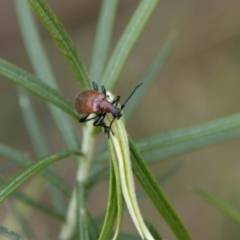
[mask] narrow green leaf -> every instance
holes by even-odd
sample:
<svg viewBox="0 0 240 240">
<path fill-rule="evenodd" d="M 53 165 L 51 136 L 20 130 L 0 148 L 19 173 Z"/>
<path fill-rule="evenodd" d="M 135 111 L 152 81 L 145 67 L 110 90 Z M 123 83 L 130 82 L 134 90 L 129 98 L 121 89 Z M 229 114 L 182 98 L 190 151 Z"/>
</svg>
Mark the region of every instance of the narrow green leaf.
<svg viewBox="0 0 240 240">
<path fill-rule="evenodd" d="M 120 233 L 119 238 L 119 240 L 141 240 L 143 239 L 139 236 L 137 236 L 130 234 L 124 233 Z"/>
<path fill-rule="evenodd" d="M 24 238 L 23 238 L 18 234 L 14 232 L 9 230 L 6 228 L 2 226 L 0 226 L 0 235 L 1 235 L 13 240 L 24 240 Z"/>
<path fill-rule="evenodd" d="M 66 221 L 65 220 L 65 217 L 60 213 L 56 211 L 53 210 L 52 207 L 49 206 L 45 204 L 40 203 L 28 196 L 22 192 L 17 190 L 15 190 L 12 194 L 14 198 L 15 198 L 19 200 L 30 207 L 31 207 L 38 210 L 43 212 L 50 216 L 51 216 L 62 222 Z M 1 185 L 5 183 L 2 180 L 1 179 L 0 181 Z"/>
<path fill-rule="evenodd" d="M 16 189 L 23 183 L 29 179 L 31 177 L 43 169 L 51 164 L 56 161 L 73 155 L 80 154 L 82 154 L 80 152 L 76 151 L 63 151 L 65 152 L 56 153 L 41 159 L 40 159 L 26 167 L 25 169 L 21 171 L 12 178 L 7 182 L 0 187 L 0 202 L 1 202 L 10 194 Z"/>
<path fill-rule="evenodd" d="M 23 0 L 21 1 L 15 0 L 19 21 L 20 27 L 26 50 L 30 59 L 35 72 L 40 79 L 54 88 L 59 91 L 59 88 L 55 79 L 54 75 L 52 71 L 43 45 L 39 34 L 37 28 L 30 6 L 27 0 Z M 66 144 L 70 150 L 80 148 L 76 133 L 68 116 L 58 108 L 52 105 L 53 104 L 48 104 L 51 113 Z"/>
<path fill-rule="evenodd" d="M 176 130 L 170 132 L 157 135 L 141 139 L 135 142 L 136 146 L 139 151 L 143 151 L 144 158 L 147 163 L 151 163 L 182 154 L 186 153 L 206 147 L 218 144 L 236 138 L 240 136 L 240 114 L 236 114 L 234 115 L 200 124 L 192 126 L 187 128 Z M 94 161 L 99 162 L 105 161 L 107 158 L 107 150 L 97 155 Z"/>
<path fill-rule="evenodd" d="M 15 0 L 16 9 L 18 14 L 20 28 L 26 49 L 29 57 L 31 61 L 33 67 L 38 77 L 42 79 L 46 83 L 59 91 L 54 75 L 52 71 L 39 34 L 35 22 L 30 5 L 27 0 L 23 0 L 21 1 Z M 49 103 L 48 104 L 49 110 L 52 115 L 65 142 L 69 150 L 74 149 L 80 148 L 76 134 L 74 130 L 71 122 L 68 116 L 58 108 Z M 21 107 L 26 110 L 24 114 L 26 115 L 25 120 L 35 118 L 31 121 L 27 121 L 31 124 L 25 124 L 28 126 L 29 132 L 32 137 L 32 142 L 38 143 L 34 150 L 38 152 L 38 157 L 48 154 L 47 147 L 43 145 L 47 142 L 44 139 L 42 130 L 36 131 L 40 128 L 36 117 L 34 118 L 31 113 L 30 117 L 29 114 L 35 110 L 29 106 L 31 106 L 30 101 L 27 105 L 29 109 L 24 105 Z M 53 202 L 53 206 L 59 211 L 64 211 L 65 205 L 63 197 L 57 189 L 50 185 L 49 190 L 50 195 Z M 24 97 L 25 101 L 27 101 L 28 96 L 25 92 Z M 39 153 L 39 149 L 43 149 L 44 146 L 44 151 Z M 78 162 L 78 160 L 75 156 L 75 161 Z M 51 165 L 52 171 L 54 171 L 53 167 Z M 35 133 L 37 134 L 31 134 L 31 132 Z M 37 136 L 34 139 L 33 136 Z"/>
<path fill-rule="evenodd" d="M 2 163 L 0 166 L 0 174 L 1 172 L 5 172 L 5 173 L 10 170 L 14 168 L 12 167 L 15 167 L 17 165 L 13 162 L 5 162 L 7 163 Z"/>
<path fill-rule="evenodd" d="M 103 71 L 105 64 L 111 40 L 111 36 L 118 3 L 118 0 L 103 0 L 99 18 L 98 23 L 93 52 L 91 67 L 90 72 L 91 80 L 96 82 L 97 83 L 101 80 Z M 98 60 L 101 59 L 100 61 Z"/>
<path fill-rule="evenodd" d="M 44 83 L 39 79 L 33 75 L 18 67 L 2 59 L 0 59 L 0 75 L 2 75 L 11 80 L 15 83 L 20 85 L 30 91 L 42 98 L 58 107 L 63 111 L 64 111 L 70 115 L 77 119 L 79 119 L 79 115 L 77 114 L 73 108 L 72 104 L 68 101 L 57 91 L 48 85 Z"/>
<path fill-rule="evenodd" d="M 32 144 L 37 156 L 40 157 L 48 154 L 48 148 L 44 137 L 43 130 L 41 127 L 40 123 L 34 108 L 28 95 L 28 92 L 24 89 L 18 86 L 17 90 L 20 107 L 25 125 L 26 128 Z"/>
<path fill-rule="evenodd" d="M 111 234 L 112 229 L 117 215 L 117 197 L 115 193 L 116 183 L 115 175 L 113 165 L 110 161 L 110 180 L 109 193 L 107 209 L 103 225 L 100 235 L 99 240 L 103 240 L 108 239 Z"/>
<path fill-rule="evenodd" d="M 239 225 L 240 225 L 240 212 L 234 208 L 229 205 L 218 198 L 206 192 L 206 191 L 196 187 L 191 187 L 191 190 L 198 194 L 200 196 L 204 199 L 210 204 L 214 207 L 221 211 L 225 216 L 232 220 Z"/>
<path fill-rule="evenodd" d="M 97 169 L 93 167 L 92 171 L 91 172 L 91 176 L 90 174 L 89 181 L 87 183 L 87 188 L 91 188 L 96 184 L 105 179 L 109 178 L 109 168 L 108 166 L 104 166 L 106 167 L 99 169 L 98 167 Z"/>
<path fill-rule="evenodd" d="M 117 196 L 117 224 L 114 236 L 113 235 L 113 240 L 118 239 L 118 236 L 120 232 L 122 223 L 123 213 L 123 207 L 124 209 L 123 201 L 122 190 L 121 185 L 120 174 L 117 157 L 115 152 L 113 143 L 110 140 L 109 142 L 109 147 L 111 156 L 111 160 L 113 165 L 115 175 L 116 187 L 115 191 Z"/>
<path fill-rule="evenodd" d="M 55 218 L 56 219 L 62 222 L 66 221 L 65 220 L 65 216 L 61 214 L 63 213 L 58 212 L 52 208 L 52 207 L 45 204 L 44 204 L 37 202 L 33 199 L 27 196 L 21 192 L 19 191 L 17 191 L 13 193 L 13 196 L 17 198 L 17 199 L 22 201 L 22 202 L 30 207 L 31 207 L 48 215 Z"/>
<path fill-rule="evenodd" d="M 176 164 L 164 173 L 161 175 L 156 179 L 159 185 L 163 185 L 164 184 L 177 174 L 179 170 L 183 167 L 183 163 L 181 162 L 180 162 Z M 138 200 L 141 200 L 145 198 L 146 196 L 146 194 L 144 190 L 140 190 L 137 192 L 137 196 Z"/>
<path fill-rule="evenodd" d="M 108 150 L 106 151 L 101 152 L 98 154 L 97 155 L 96 157 L 95 155 L 94 162 L 100 163 L 107 160 L 109 155 Z"/>
<path fill-rule="evenodd" d="M 170 132 L 142 139 L 137 141 L 136 145 L 139 151 L 149 151 L 143 154 L 145 159 L 149 162 L 153 162 L 157 161 L 199 149 L 216 144 L 222 143 L 240 136 L 240 114 L 236 114 L 231 116 L 215 120 L 209 122 Z"/>
<path fill-rule="evenodd" d="M 87 213 L 88 227 L 89 235 L 91 240 L 99 239 L 99 230 L 97 226 L 96 222 L 92 215 L 91 215 L 89 211 Z"/>
<path fill-rule="evenodd" d="M 141 1 L 120 39 L 118 42 L 116 47 L 108 63 L 102 79 L 101 84 L 105 86 L 107 90 L 112 90 L 124 65 L 129 54 L 133 46 L 150 16 L 152 12 L 158 1 L 156 0 L 149 0 L 145 1 Z"/>
<path fill-rule="evenodd" d="M 15 162 L 19 163 L 25 166 L 32 163 L 33 161 L 32 159 L 25 154 L 6 145 L 0 144 L 0 155 L 1 155 L 5 157 L 9 158 Z"/>
<path fill-rule="evenodd" d="M 175 43 L 175 35 L 171 35 L 167 40 L 163 47 L 160 51 L 157 56 L 153 62 L 144 74 L 139 81 L 139 83 L 143 83 L 145 84 L 134 93 L 134 97 L 129 101 L 127 106 L 124 110 L 124 115 L 127 120 L 131 115 L 132 114 L 134 109 L 139 105 L 140 101 L 143 97 L 149 88 L 152 83 L 159 74 L 163 68 L 163 67 L 168 59 Z"/>
<path fill-rule="evenodd" d="M 154 240 L 163 240 L 163 239 L 159 234 L 152 224 L 148 221 L 145 220 L 145 223 L 151 233 L 154 238 Z"/>
<path fill-rule="evenodd" d="M 27 130 L 30 137 L 31 143 L 32 143 L 37 156 L 37 157 L 41 157 L 45 156 L 50 153 L 49 152 L 46 144 L 46 140 L 43 135 L 43 131 L 39 122 L 34 108 L 31 103 L 30 98 L 27 91 L 24 89 L 18 86 L 17 91 L 18 89 L 19 101 L 21 110 L 25 124 Z M 65 205 L 62 193 L 60 190 L 50 184 L 48 184 L 48 186 L 49 194 L 53 203 L 53 205 L 56 210 L 64 212 L 65 206 Z M 49 166 L 49 171 L 55 172 L 52 166 Z"/>
<path fill-rule="evenodd" d="M 184 163 L 185 162 L 181 161 L 179 162 L 178 162 L 160 176 L 157 179 L 158 183 L 161 185 L 165 184 L 166 183 L 171 179 L 183 168 L 184 164 Z"/>
<path fill-rule="evenodd" d="M 22 214 L 20 209 L 16 207 L 15 203 L 16 202 L 11 199 L 8 199 L 8 204 L 11 206 L 9 206 L 11 213 L 14 217 L 14 218 L 22 232 L 27 239 L 34 239 L 36 238 L 33 231 L 30 226 L 30 225 L 28 221 Z"/>
<path fill-rule="evenodd" d="M 122 119 L 116 121 L 112 125 L 112 118 L 108 115 L 106 115 L 105 122 L 106 126 L 111 126 L 110 138 L 109 141 L 111 141 L 114 147 L 114 149 L 118 163 L 119 173 L 120 176 L 122 193 L 129 212 L 135 226 L 138 232 L 143 239 L 154 240 L 150 233 L 144 222 L 137 200 L 133 175 L 131 163 L 130 152 L 128 141 L 128 136 L 125 127 L 125 125 Z M 106 92 L 109 97 L 110 101 L 113 97 L 110 92 Z"/>
<path fill-rule="evenodd" d="M 133 170 L 136 176 L 148 195 L 151 199 L 154 204 L 163 217 L 178 239 L 186 240 L 190 240 L 191 238 L 185 227 L 176 213 L 170 204 L 153 176 L 144 160 L 139 153 L 134 145 L 133 141 L 129 139 L 130 149 L 132 156 L 133 156 L 132 163 Z"/>
<path fill-rule="evenodd" d="M 84 88 L 88 88 L 91 86 L 87 71 L 81 59 L 75 46 L 67 32 L 57 17 L 49 6 L 45 0 L 28 0 L 38 15 L 41 20 L 52 36 L 60 50 L 66 59 L 71 68 L 79 82 L 80 85 Z"/>
<path fill-rule="evenodd" d="M 4 156 L 22 165 L 27 166 L 32 163 L 34 163 L 34 161 L 25 154 L 24 154 L 21 152 L 12 148 L 2 144 L 0 144 L 0 155 Z M 47 168 L 40 173 L 50 182 L 55 186 L 61 190 L 67 195 L 69 196 L 71 195 L 71 191 L 69 187 L 66 184 L 59 176 L 54 173 L 50 172 Z"/>
</svg>

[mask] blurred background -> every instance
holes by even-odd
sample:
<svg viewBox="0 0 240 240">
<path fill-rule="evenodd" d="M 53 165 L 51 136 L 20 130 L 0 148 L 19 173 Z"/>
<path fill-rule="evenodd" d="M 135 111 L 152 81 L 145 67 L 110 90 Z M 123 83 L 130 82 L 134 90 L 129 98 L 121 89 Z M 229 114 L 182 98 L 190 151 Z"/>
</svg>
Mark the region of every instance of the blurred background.
<svg viewBox="0 0 240 240">
<path fill-rule="evenodd" d="M 236 0 L 185 0 L 181 1 L 161 0 L 158 4 L 135 46 L 121 74 L 114 92 L 125 98 L 155 57 L 171 33 L 178 32 L 175 46 L 167 63 L 132 116 L 127 125 L 130 135 L 135 139 L 141 138 L 156 134 L 205 122 L 239 112 L 240 90 L 240 13 L 240 2 Z M 151 166 L 155 176 L 159 176 L 181 159 L 185 161 L 183 169 L 162 188 L 186 226 L 193 238 L 197 240 L 208 239 L 240 239 L 240 228 L 189 190 L 188 186 L 198 186 L 217 196 L 240 210 L 240 147 L 240 138 L 225 143 L 163 161 Z M 101 2 L 96 0 L 88 1 L 62 1 L 47 0 L 75 42 L 86 65 L 90 65 L 95 33 Z M 15 85 L 1 76 L 0 81 L 0 142 L 27 153 L 34 158 L 33 150 L 22 119 Z M 2 1 L 0 9 L 0 57 L 15 64 L 28 71 L 33 72 L 22 41 L 14 6 L 14 1 Z M 53 70 L 64 95 L 72 101 L 75 96 L 81 89 L 60 52 L 42 24 L 38 21 L 39 29 L 45 45 Z M 44 102 L 40 99 L 32 95 L 31 96 L 40 121 L 44 127 L 48 145 L 52 152 L 59 151 L 66 148 Z M 58 222 L 34 210 L 31 214 L 31 226 L 41 240 L 47 236 L 55 240 L 59 230 Z M 121 0 L 119 4 L 113 34 L 111 49 L 113 49 L 139 2 L 135 0 L 130 1 Z M 89 208 L 95 217 L 105 211 L 108 194 L 108 181 L 99 184 L 95 187 L 89 198 Z M 149 200 L 145 199 L 140 205 L 144 215 L 166 239 L 175 239 L 174 237 Z M 55 164 L 58 172 L 66 180 L 69 185 L 74 185 L 75 179 L 75 168 L 71 160 L 64 160 Z M 18 224 L 10 214 L 8 202 L 4 201 L 0 206 L 0 224 L 18 232 Z M 137 233 L 127 213 L 124 219 L 123 228 L 124 232 Z M 8 174 L 2 174 L 1 178 L 7 179 L 20 169 L 15 168 Z M 76 124 L 76 130 L 81 140 L 81 126 Z M 45 192 L 41 198 L 46 202 L 49 196 Z M 38 191 L 36 186 L 29 194 L 36 195 Z M 7 162 L 7 159 L 0 157 L 0 164 Z M 44 184 L 38 181 L 39 189 Z"/>
</svg>

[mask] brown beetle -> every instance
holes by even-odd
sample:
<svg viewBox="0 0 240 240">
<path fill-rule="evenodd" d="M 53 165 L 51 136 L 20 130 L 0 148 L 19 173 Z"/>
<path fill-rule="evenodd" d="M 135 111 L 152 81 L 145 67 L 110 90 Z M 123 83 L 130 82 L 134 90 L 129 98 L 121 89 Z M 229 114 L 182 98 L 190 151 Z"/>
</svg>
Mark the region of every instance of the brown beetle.
<svg viewBox="0 0 240 240">
<path fill-rule="evenodd" d="M 136 86 L 132 92 L 124 103 L 119 109 L 117 106 L 118 102 L 119 104 L 120 96 L 116 96 L 110 103 L 106 98 L 108 97 L 104 86 L 101 87 L 102 92 L 100 92 L 99 93 L 97 84 L 93 81 L 93 90 L 86 90 L 81 92 L 77 95 L 75 99 L 74 104 L 76 111 L 80 114 L 84 114 L 84 116 L 78 121 L 81 122 L 86 122 L 94 119 L 93 125 L 96 126 L 100 126 L 104 128 L 105 133 L 107 133 L 109 138 L 109 133 L 110 131 L 114 134 L 111 128 L 112 125 L 115 119 L 120 119 L 122 115 L 122 113 L 121 112 L 127 102 L 131 97 L 135 91 L 142 83 Z M 107 113 L 111 113 L 113 117 L 113 118 L 109 126 L 107 126 L 104 122 L 105 117 Z M 96 113 L 96 116 L 92 117 L 93 118 L 88 118 L 90 114 L 95 113 Z"/>
</svg>

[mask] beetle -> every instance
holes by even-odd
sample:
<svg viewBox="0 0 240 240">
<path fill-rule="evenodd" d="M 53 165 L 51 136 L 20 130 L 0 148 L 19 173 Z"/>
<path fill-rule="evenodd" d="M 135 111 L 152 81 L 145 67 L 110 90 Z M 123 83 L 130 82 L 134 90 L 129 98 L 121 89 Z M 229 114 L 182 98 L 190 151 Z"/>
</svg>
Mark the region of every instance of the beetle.
<svg viewBox="0 0 240 240">
<path fill-rule="evenodd" d="M 77 112 L 84 115 L 78 122 L 86 122 L 94 119 L 93 126 L 99 126 L 104 128 L 104 132 L 108 134 L 109 138 L 110 131 L 114 134 L 111 127 L 115 119 L 121 119 L 122 115 L 121 111 L 125 106 L 127 102 L 131 97 L 134 93 L 138 87 L 142 85 L 142 83 L 137 85 L 121 107 L 119 109 L 117 106 L 120 100 L 120 96 L 116 96 L 111 102 L 107 100 L 108 96 L 105 87 L 101 85 L 101 92 L 98 91 L 98 85 L 93 81 L 92 81 L 93 89 L 86 90 L 79 93 L 76 97 L 74 101 L 74 106 Z M 109 112 L 113 118 L 109 126 L 107 126 L 104 122 L 105 117 Z M 91 113 L 96 113 L 96 116 L 89 118 Z"/>
</svg>

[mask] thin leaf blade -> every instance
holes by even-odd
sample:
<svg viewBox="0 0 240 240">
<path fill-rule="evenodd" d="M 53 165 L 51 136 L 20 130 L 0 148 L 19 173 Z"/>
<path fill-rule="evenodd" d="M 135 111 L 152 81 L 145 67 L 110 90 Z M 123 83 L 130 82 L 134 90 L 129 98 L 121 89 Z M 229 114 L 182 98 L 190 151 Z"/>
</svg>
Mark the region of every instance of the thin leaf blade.
<svg viewBox="0 0 240 240">
<path fill-rule="evenodd" d="M 68 101 L 57 91 L 48 85 L 44 83 L 39 79 L 33 75 L 18 67 L 2 59 L 0 59 L 0 75 L 4 76 L 8 79 L 19 85 L 32 92 L 38 96 L 53 104 L 73 117 L 77 119 L 79 119 L 79 115 L 77 114 L 73 108 L 72 104 Z"/>
<path fill-rule="evenodd" d="M 93 51 L 92 61 L 90 71 L 91 80 L 97 82 L 95 83 L 99 83 L 102 77 L 102 75 L 105 65 L 108 52 L 111 40 L 111 36 L 117 7 L 118 3 L 118 0 L 104 0 L 103 2 L 102 0 L 102 5 L 98 22 L 97 30 L 95 40 Z M 98 60 L 101 59 L 101 61 Z"/>
<path fill-rule="evenodd" d="M 59 91 L 58 85 L 51 68 L 49 61 L 39 34 L 37 28 L 32 12 L 30 5 L 27 0 L 22 0 L 21 2 L 16 0 L 16 8 L 18 15 L 20 28 L 26 49 L 32 65 L 38 77 L 43 81 L 48 84 L 55 89 Z M 68 116 L 58 108 L 52 105 L 53 104 L 48 104 L 51 113 L 65 142 L 69 149 L 76 149 L 80 147 L 76 134 L 74 130 L 71 122 Z"/>
<path fill-rule="evenodd" d="M 141 1 L 120 39 L 118 42 L 116 47 L 108 63 L 102 79 L 101 84 L 105 86 L 107 89 L 112 90 L 116 82 L 126 60 L 133 46 L 141 32 L 152 12 L 158 1 L 156 0 L 150 0 L 146 1 Z"/>
<path fill-rule="evenodd" d="M 191 190 L 200 196 L 210 204 L 221 212 L 227 217 L 232 220 L 239 225 L 240 225 L 240 212 L 238 211 L 234 208 L 229 205 L 218 198 L 209 193 L 202 189 L 195 187 L 191 187 Z"/>
<path fill-rule="evenodd" d="M 52 36 L 60 50 L 66 59 L 72 70 L 78 80 L 80 85 L 84 88 L 88 88 L 91 86 L 87 71 L 74 44 L 71 39 L 67 32 L 55 14 L 49 6 L 44 0 L 28 0 L 49 32 Z"/>
<path fill-rule="evenodd" d="M 190 240 L 191 238 L 185 227 L 170 204 L 153 176 L 144 160 L 138 152 L 133 142 L 129 138 L 130 150 L 133 157 L 132 163 L 133 169 L 136 176 L 148 195 L 151 199 L 154 204 L 163 217 L 178 239 L 186 240 Z"/>
<path fill-rule="evenodd" d="M 171 53 L 175 43 L 175 35 L 172 34 L 167 40 L 155 59 L 140 79 L 138 83 L 138 84 L 143 83 L 145 84 L 134 93 L 134 97 L 129 101 L 127 106 L 124 110 L 124 114 L 126 119 L 128 119 L 134 111 L 133 110 L 140 104 L 141 100 L 149 88 L 152 83 L 159 74 L 163 68 L 169 57 Z"/>
<path fill-rule="evenodd" d="M 117 214 L 117 197 L 115 193 L 116 180 L 115 178 L 114 169 L 112 165 L 111 164 L 110 173 L 110 183 L 109 192 L 108 203 L 106 213 L 104 220 L 103 227 L 102 227 L 100 235 L 99 240 L 103 240 L 108 239 L 111 234 L 112 230 Z"/>
<path fill-rule="evenodd" d="M 41 159 L 31 164 L 23 170 L 21 171 L 12 178 L 7 182 L 0 187 L 0 202 L 1 202 L 23 183 L 29 179 L 31 177 L 40 171 L 54 162 L 61 159 L 77 154 L 81 153 L 77 151 L 63 151 L 65 152 L 56 153 Z"/>
<path fill-rule="evenodd" d="M 25 239 L 18 234 L 14 232 L 9 230 L 6 228 L 2 226 L 0 226 L 0 235 L 4 236 L 13 240 L 23 240 Z"/>
<path fill-rule="evenodd" d="M 139 150 L 144 152 L 143 154 L 146 161 L 150 163 L 162 160 L 170 157 L 175 156 L 186 153 L 206 147 L 218 144 L 236 138 L 240 136 L 240 114 L 234 114 L 234 115 L 219 119 L 200 124 L 186 128 L 172 131 L 171 132 L 149 137 L 136 141 L 136 145 Z"/>
<path fill-rule="evenodd" d="M 4 156 L 22 165 L 27 166 L 34 162 L 32 159 L 25 154 L 17 150 L 5 145 L 1 144 L 0 145 L 0 155 Z M 71 190 L 59 176 L 52 172 L 45 168 L 41 174 L 50 182 L 55 186 L 58 188 L 67 195 L 70 196 L 71 194 Z"/>
</svg>

